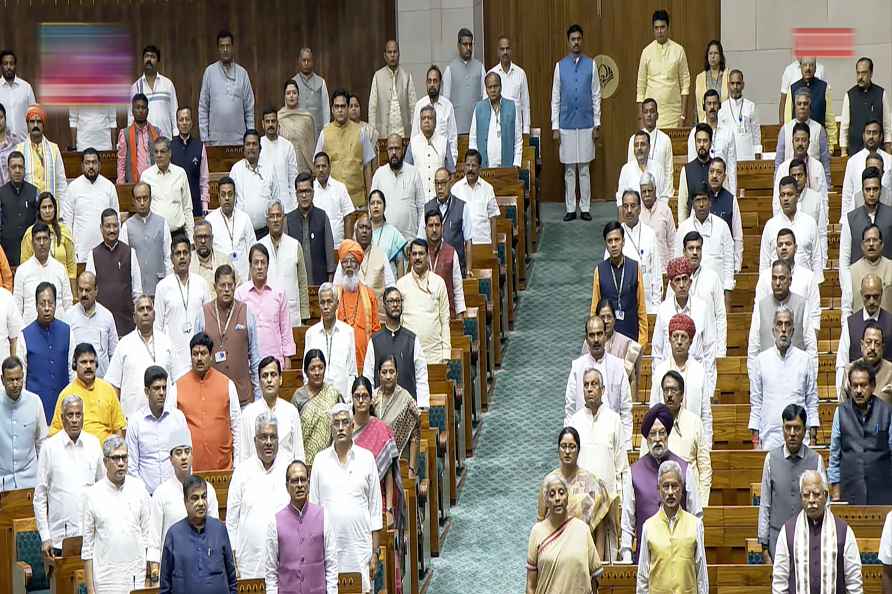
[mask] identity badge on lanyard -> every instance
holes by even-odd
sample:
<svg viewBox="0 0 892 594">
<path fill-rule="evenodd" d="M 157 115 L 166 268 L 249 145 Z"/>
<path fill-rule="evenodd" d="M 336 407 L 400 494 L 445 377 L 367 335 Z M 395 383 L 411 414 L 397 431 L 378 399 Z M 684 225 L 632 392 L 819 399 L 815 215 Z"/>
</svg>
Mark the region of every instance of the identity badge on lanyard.
<svg viewBox="0 0 892 594">
<path fill-rule="evenodd" d="M 177 284 L 180 293 L 185 315 L 186 315 L 187 319 L 183 324 L 182 330 L 184 334 L 192 334 L 192 323 L 188 320 L 189 310 L 188 306 L 189 300 L 190 283 L 187 279 L 186 286 L 186 291 L 184 296 L 183 290 L 178 278 L 176 278 Z"/>
<path fill-rule="evenodd" d="M 623 321 L 625 316 L 624 311 L 622 308 L 622 288 L 624 284 L 625 267 L 623 262 L 623 264 L 620 281 L 618 285 L 617 284 L 615 274 L 611 270 L 611 274 L 617 294 L 617 307 L 615 311 L 616 320 Z"/>
</svg>

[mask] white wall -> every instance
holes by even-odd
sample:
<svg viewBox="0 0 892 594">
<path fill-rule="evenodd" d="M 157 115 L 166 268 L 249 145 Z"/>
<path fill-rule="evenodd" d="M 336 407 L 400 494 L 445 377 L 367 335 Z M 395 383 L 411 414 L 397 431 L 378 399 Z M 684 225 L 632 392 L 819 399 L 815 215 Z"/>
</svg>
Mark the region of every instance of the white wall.
<svg viewBox="0 0 892 594">
<path fill-rule="evenodd" d="M 426 94 L 425 80 L 427 68 L 432 64 L 437 64 L 444 71 L 446 66 L 457 55 L 457 31 L 464 26 L 473 32 L 475 44 L 474 56 L 483 62 L 483 0 L 397 0 L 397 33 L 401 51 L 401 65 L 413 75 L 419 97 Z"/>
<path fill-rule="evenodd" d="M 781 76 L 784 68 L 792 61 L 792 28 L 797 27 L 850 27 L 855 29 L 855 57 L 843 59 L 820 59 L 826 70 L 826 77 L 832 88 L 834 114 L 839 115 L 844 94 L 855 82 L 854 64 L 862 54 L 874 60 L 874 82 L 890 90 L 890 70 L 892 64 L 892 3 L 888 0 L 721 0 L 721 37 L 728 67 L 743 70 L 746 84 L 744 95 L 758 104 L 760 119 L 766 123 L 776 123 Z M 699 72 L 703 65 L 691 65 L 692 72 Z"/>
</svg>

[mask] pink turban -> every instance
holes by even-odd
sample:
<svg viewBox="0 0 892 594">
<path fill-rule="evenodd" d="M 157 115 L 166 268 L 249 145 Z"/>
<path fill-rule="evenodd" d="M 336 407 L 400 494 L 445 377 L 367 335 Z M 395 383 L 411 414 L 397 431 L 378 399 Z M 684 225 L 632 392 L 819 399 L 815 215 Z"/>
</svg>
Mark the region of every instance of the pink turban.
<svg viewBox="0 0 892 594">
<path fill-rule="evenodd" d="M 687 259 L 683 257 L 671 259 L 669 262 L 666 269 L 668 279 L 671 280 L 680 275 L 690 275 L 691 271 L 690 264 Z"/>
<path fill-rule="evenodd" d="M 47 121 L 47 115 L 45 110 L 38 104 L 34 104 L 29 106 L 26 112 L 26 121 L 33 119 L 35 117 L 39 117 L 45 124 Z"/>
<path fill-rule="evenodd" d="M 674 332 L 679 331 L 686 332 L 691 340 L 695 335 L 696 330 L 695 323 L 687 314 L 675 314 L 669 321 L 668 329 L 670 337 Z"/>
</svg>

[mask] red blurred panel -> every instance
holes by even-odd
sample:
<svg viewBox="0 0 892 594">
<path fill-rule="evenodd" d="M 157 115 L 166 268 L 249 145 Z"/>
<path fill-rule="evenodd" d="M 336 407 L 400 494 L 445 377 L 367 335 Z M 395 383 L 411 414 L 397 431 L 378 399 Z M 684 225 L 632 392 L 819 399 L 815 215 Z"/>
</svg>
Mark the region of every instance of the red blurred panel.
<svg viewBox="0 0 892 594">
<path fill-rule="evenodd" d="M 853 28 L 793 28 L 793 40 L 794 54 L 797 58 L 802 57 L 845 58 L 854 56 L 854 44 L 855 34 Z"/>
</svg>

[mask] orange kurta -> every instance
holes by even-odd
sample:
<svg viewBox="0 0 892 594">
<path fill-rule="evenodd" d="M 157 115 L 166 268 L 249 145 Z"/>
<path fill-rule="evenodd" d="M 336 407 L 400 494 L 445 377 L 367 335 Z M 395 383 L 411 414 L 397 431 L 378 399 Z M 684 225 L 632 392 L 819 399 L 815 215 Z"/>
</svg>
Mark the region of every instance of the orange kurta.
<svg viewBox="0 0 892 594">
<path fill-rule="evenodd" d="M 354 329 L 357 369 L 362 369 L 369 339 L 381 326 L 378 314 L 377 303 L 377 298 L 374 292 L 364 284 L 360 283 L 358 290 L 354 292 L 346 291 L 339 287 L 339 302 L 337 315 L 338 319 L 348 324 Z"/>
<path fill-rule="evenodd" d="M 191 370 L 176 382 L 177 394 L 177 407 L 183 412 L 192 437 L 193 451 L 193 471 L 226 470 L 231 469 L 234 450 L 233 437 L 230 425 L 229 378 L 211 367 L 203 380 Z"/>
</svg>

